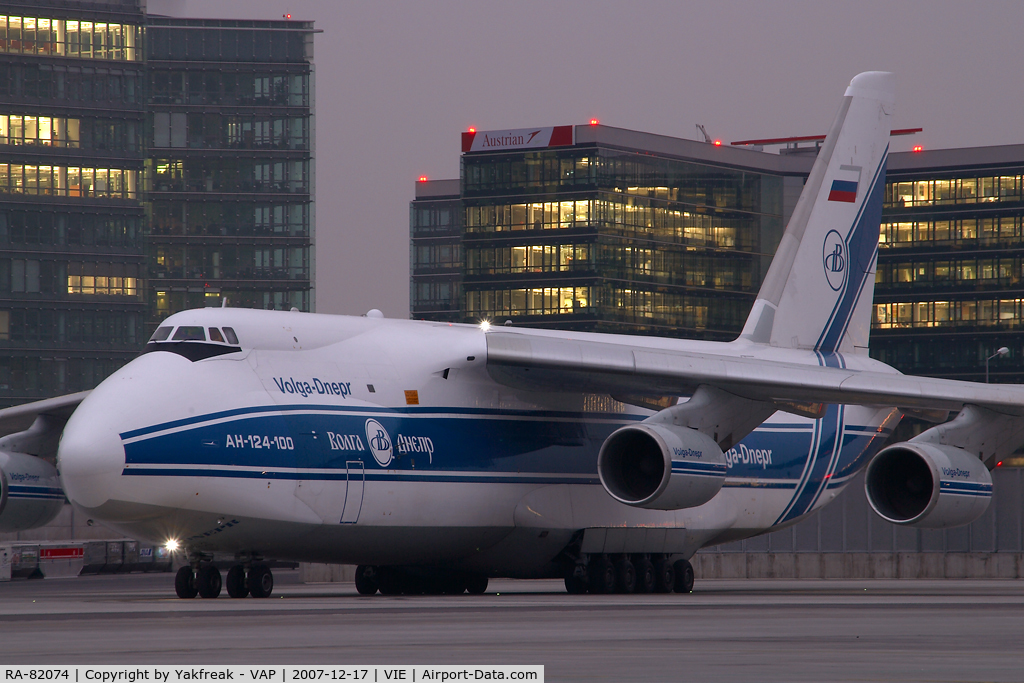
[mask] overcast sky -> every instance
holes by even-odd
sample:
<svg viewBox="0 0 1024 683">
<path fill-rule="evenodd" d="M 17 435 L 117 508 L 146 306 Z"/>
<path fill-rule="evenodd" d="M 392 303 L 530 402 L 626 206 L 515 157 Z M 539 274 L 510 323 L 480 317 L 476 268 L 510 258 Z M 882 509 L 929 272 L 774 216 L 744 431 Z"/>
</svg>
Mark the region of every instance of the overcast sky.
<svg viewBox="0 0 1024 683">
<path fill-rule="evenodd" d="M 826 133 L 849 79 L 863 70 L 895 71 L 899 88 L 894 128 L 924 127 L 923 134 L 893 139 L 894 152 L 918 143 L 928 149 L 1024 143 L 1024 1 L 997 2 L 860 0 L 845 3 L 748 0 L 592 2 L 525 1 L 503 2 L 308 0 L 149 0 L 149 10 L 194 17 L 275 19 L 290 11 L 294 20 L 315 20 L 316 112 L 317 312 L 359 314 L 377 307 L 389 317 L 408 317 L 409 241 L 408 209 L 416 177 L 458 178 L 461 131 L 585 123 L 594 116 L 607 125 L 693 139 L 699 122 L 723 141 Z"/>
</svg>

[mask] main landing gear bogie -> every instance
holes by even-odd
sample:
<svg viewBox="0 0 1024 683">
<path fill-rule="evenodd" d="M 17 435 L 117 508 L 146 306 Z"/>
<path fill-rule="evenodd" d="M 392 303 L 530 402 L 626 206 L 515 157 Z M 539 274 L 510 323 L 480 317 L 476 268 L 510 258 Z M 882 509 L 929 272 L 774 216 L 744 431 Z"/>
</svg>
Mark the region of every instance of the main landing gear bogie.
<svg viewBox="0 0 1024 683">
<path fill-rule="evenodd" d="M 356 568 L 355 585 L 359 595 L 372 596 L 378 592 L 385 596 L 408 595 L 459 595 L 465 593 L 477 595 L 487 592 L 488 576 L 481 574 L 454 573 L 443 575 L 426 575 L 396 567 L 380 567 L 365 565 L 360 565 Z"/>
<path fill-rule="evenodd" d="M 578 564 L 565 579 L 566 592 L 570 594 L 651 593 L 692 593 L 695 575 L 691 563 L 686 560 L 678 560 L 673 563 L 665 556 L 596 554 L 589 556 L 586 564 Z"/>
<path fill-rule="evenodd" d="M 236 564 L 230 568 L 223 582 L 219 569 L 210 562 L 200 562 L 197 567 L 190 564 L 180 568 L 175 577 L 175 591 L 178 598 L 189 599 L 199 596 L 210 599 L 217 598 L 224 587 L 231 598 L 243 598 L 250 595 L 256 598 L 265 598 L 271 595 L 274 585 L 272 570 L 265 564 L 260 563 L 252 564 L 248 569 L 242 564 Z"/>
</svg>

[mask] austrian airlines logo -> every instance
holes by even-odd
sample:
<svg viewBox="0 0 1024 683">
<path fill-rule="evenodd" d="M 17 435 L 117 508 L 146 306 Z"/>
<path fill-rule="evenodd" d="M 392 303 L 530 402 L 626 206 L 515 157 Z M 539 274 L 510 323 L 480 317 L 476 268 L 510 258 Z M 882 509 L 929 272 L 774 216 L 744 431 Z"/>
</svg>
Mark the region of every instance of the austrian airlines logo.
<svg viewBox="0 0 1024 683">
<path fill-rule="evenodd" d="M 832 290 L 839 291 L 845 282 L 848 265 L 848 251 L 844 240 L 837 231 L 831 230 L 826 236 L 823 246 L 823 265 L 827 280 Z"/>
</svg>

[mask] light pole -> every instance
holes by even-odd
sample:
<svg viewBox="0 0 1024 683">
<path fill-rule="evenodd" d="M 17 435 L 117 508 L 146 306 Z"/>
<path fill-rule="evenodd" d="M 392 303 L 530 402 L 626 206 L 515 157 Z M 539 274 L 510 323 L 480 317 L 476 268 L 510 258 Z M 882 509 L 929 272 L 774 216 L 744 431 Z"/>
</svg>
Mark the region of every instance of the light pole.
<svg viewBox="0 0 1024 683">
<path fill-rule="evenodd" d="M 1009 349 L 1006 347 L 1000 347 L 997 351 L 990 356 L 986 358 L 985 365 L 985 384 L 989 383 L 989 361 L 994 358 L 998 356 L 1004 356 L 1009 353 Z"/>
</svg>

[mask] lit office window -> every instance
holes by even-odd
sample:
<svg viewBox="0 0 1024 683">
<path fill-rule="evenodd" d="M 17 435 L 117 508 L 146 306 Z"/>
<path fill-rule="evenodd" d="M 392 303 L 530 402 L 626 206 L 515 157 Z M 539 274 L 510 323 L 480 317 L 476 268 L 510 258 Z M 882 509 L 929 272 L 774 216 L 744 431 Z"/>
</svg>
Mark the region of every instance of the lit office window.
<svg viewBox="0 0 1024 683">
<path fill-rule="evenodd" d="M 1020 201 L 1022 190 L 1022 175 L 1007 175 L 986 177 L 925 180 L 886 183 L 885 207 L 890 208 L 958 204 L 977 204 L 1007 201 Z"/>
<path fill-rule="evenodd" d="M 47 146 L 80 147 L 80 119 L 56 117 L 0 114 L 0 144 L 9 145 L 38 145 Z"/>
<path fill-rule="evenodd" d="M 136 48 L 140 44 L 141 27 L 114 23 L 0 15 L 0 52 L 125 61 L 138 61 L 142 59 L 141 50 Z"/>
<path fill-rule="evenodd" d="M 22 164 L 0 164 L 0 193 L 75 197 L 136 199 L 140 171 L 121 169 L 105 169 Z"/>
<path fill-rule="evenodd" d="M 137 266 L 128 264 L 88 263 L 72 263 L 68 265 L 67 288 L 68 294 L 77 295 L 88 295 L 134 297 L 139 295 L 139 282 Z"/>
</svg>

